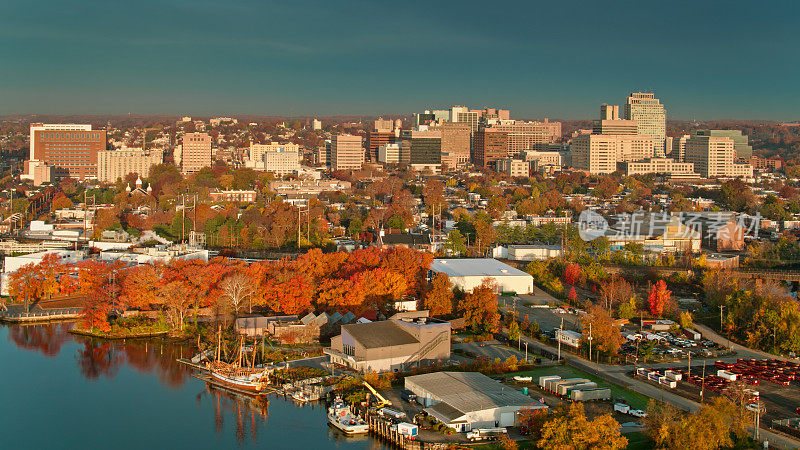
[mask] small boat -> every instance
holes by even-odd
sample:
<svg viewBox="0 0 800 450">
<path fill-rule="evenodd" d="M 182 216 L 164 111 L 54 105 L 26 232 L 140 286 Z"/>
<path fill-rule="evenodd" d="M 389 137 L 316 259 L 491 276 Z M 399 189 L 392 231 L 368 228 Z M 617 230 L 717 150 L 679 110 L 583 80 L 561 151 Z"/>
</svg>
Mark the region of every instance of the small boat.
<svg viewBox="0 0 800 450">
<path fill-rule="evenodd" d="M 310 401 L 310 398 L 301 390 L 297 390 L 291 394 L 291 397 L 295 400 L 299 402 L 306 402 Z"/>
<path fill-rule="evenodd" d="M 350 435 L 361 434 L 365 434 L 369 432 L 369 425 L 362 419 L 352 413 L 350 408 L 340 397 L 336 397 L 333 403 L 328 410 L 328 420 L 331 425 L 346 434 Z"/>
<path fill-rule="evenodd" d="M 518 382 L 530 382 L 532 381 L 532 377 L 530 376 L 514 376 L 513 379 L 514 380 Z"/>
</svg>

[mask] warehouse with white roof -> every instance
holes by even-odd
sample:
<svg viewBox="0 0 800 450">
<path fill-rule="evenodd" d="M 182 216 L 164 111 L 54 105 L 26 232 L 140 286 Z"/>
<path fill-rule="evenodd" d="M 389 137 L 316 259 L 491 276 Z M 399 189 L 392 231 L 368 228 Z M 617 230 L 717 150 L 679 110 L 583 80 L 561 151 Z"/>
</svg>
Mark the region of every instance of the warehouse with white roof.
<svg viewBox="0 0 800 450">
<path fill-rule="evenodd" d="M 477 428 L 514 426 L 517 421 L 518 412 L 522 409 L 539 409 L 548 407 L 509 386 L 503 384 L 477 372 L 437 372 L 405 377 L 405 388 L 416 394 L 418 402 L 426 407 L 425 412 L 436 419 L 460 432 L 465 432 Z"/>
<path fill-rule="evenodd" d="M 429 270 L 433 273 L 443 273 L 447 274 L 454 286 L 466 292 L 471 291 L 482 283 L 484 279 L 491 278 L 496 282 L 500 293 L 507 293 L 528 294 L 533 292 L 533 277 L 529 274 L 509 265 L 492 258 L 458 258 L 446 259 L 434 259 Z"/>
</svg>

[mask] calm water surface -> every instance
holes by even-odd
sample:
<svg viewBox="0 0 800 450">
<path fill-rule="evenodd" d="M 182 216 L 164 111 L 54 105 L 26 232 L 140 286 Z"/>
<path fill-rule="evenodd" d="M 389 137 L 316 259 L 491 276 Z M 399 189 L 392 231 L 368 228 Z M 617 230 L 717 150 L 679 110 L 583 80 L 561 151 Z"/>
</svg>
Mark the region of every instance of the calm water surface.
<svg viewBox="0 0 800 450">
<path fill-rule="evenodd" d="M 63 323 L 31 326 L 0 325 L 0 413 L 1 447 L 7 449 L 48 448 L 79 449 L 107 448 L 122 449 L 163 448 L 368 449 L 386 449 L 383 445 L 367 437 L 346 437 L 327 427 L 324 407 L 316 404 L 299 407 L 290 400 L 269 395 L 267 404 L 256 404 L 250 399 L 236 397 L 192 377 L 189 368 L 175 362 L 176 358 L 192 355 L 191 348 L 163 343 L 159 340 L 116 342 L 94 340 L 72 335 L 67 332 L 72 325 Z"/>
</svg>

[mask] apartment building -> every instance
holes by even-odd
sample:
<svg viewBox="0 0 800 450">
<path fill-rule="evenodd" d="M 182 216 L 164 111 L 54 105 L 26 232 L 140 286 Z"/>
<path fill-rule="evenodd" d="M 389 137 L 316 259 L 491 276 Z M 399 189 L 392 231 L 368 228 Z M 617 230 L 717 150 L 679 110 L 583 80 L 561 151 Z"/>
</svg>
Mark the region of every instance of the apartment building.
<svg viewBox="0 0 800 450">
<path fill-rule="evenodd" d="M 135 173 L 142 178 L 146 178 L 149 176 L 151 167 L 163 163 L 164 151 L 159 149 L 148 150 L 144 150 L 140 148 L 130 148 L 124 147 L 118 150 L 102 151 L 98 152 L 98 168 L 97 177 L 99 181 L 113 183 L 131 173 Z"/>
<path fill-rule="evenodd" d="M 48 166 L 53 169 L 41 169 L 47 171 L 51 170 L 54 178 L 72 177 L 81 180 L 95 178 L 97 174 L 97 153 L 106 149 L 106 130 L 92 130 L 92 126 L 87 124 L 52 124 L 32 123 L 30 127 L 30 144 L 29 159 L 25 163 L 25 172 L 22 176 L 23 179 L 34 179 L 34 172 L 37 167 Z"/>
<path fill-rule="evenodd" d="M 361 136 L 357 136 L 346 134 L 340 134 L 333 137 L 331 141 L 330 160 L 330 164 L 331 170 L 354 170 L 361 169 L 364 158 L 364 151 L 362 145 L 362 140 Z"/>
<path fill-rule="evenodd" d="M 198 172 L 202 168 L 211 166 L 212 156 L 212 149 L 211 136 L 206 133 L 193 132 L 185 134 L 182 141 L 181 160 L 182 173 L 186 175 Z"/>
<path fill-rule="evenodd" d="M 528 177 L 530 174 L 530 163 L 524 160 L 508 158 L 497 160 L 497 171 L 512 177 Z"/>
</svg>

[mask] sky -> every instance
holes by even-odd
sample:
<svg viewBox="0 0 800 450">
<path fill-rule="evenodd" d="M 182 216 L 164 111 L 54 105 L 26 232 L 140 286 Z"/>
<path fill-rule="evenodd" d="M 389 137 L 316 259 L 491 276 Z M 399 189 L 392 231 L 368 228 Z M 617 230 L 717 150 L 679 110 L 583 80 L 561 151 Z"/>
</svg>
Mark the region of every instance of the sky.
<svg viewBox="0 0 800 450">
<path fill-rule="evenodd" d="M 230 115 L 243 114 L 304 116 L 404 114 L 453 105 L 509 108 L 513 118 L 589 119 L 598 116 L 600 103 L 623 104 L 629 92 L 654 91 L 672 119 L 800 119 L 800 2 L 795 0 L 661 1 L 462 1 L 226 0 L 3 0 L 0 4 L 0 114 L 163 114 Z"/>
</svg>

